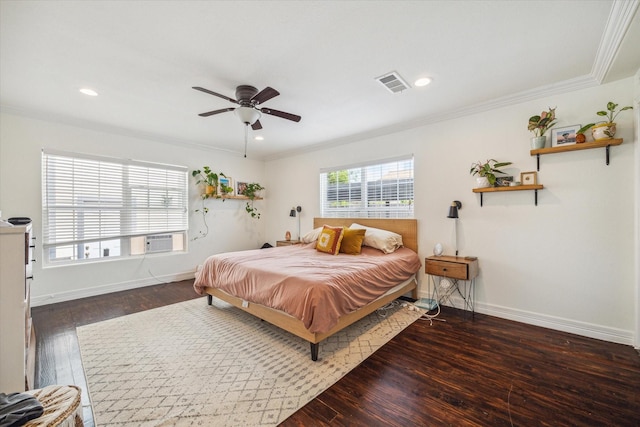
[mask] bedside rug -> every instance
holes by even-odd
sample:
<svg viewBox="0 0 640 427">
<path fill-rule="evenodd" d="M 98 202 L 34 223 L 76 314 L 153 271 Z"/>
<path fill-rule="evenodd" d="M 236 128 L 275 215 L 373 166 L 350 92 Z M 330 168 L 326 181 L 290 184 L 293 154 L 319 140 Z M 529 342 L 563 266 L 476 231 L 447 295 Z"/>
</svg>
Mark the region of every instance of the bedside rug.
<svg viewBox="0 0 640 427">
<path fill-rule="evenodd" d="M 202 425 L 275 426 L 327 389 L 420 316 L 423 312 L 411 311 L 397 304 L 383 312 L 384 317 L 375 312 L 320 343 L 318 362 L 311 361 L 308 342 L 215 298 L 212 306 L 207 305 L 204 297 L 76 328 L 96 425 L 103 426 L 139 425 L 144 426 Z"/>
</svg>

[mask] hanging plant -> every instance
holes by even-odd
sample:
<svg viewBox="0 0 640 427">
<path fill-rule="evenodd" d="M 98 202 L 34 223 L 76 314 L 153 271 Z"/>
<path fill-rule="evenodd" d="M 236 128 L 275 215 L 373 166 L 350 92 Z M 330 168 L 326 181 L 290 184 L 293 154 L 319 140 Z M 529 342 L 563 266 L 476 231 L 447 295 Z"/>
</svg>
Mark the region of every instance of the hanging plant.
<svg viewBox="0 0 640 427">
<path fill-rule="evenodd" d="M 260 214 L 254 206 L 254 201 L 257 196 L 257 192 L 266 189 L 258 183 L 248 183 L 243 193 L 249 200 L 246 204 L 245 209 L 248 214 L 253 218 L 260 219 Z"/>
<path fill-rule="evenodd" d="M 196 239 L 204 238 L 208 235 L 209 229 L 206 219 L 206 216 L 209 211 L 209 210 L 204 204 L 205 197 L 204 197 L 200 200 L 202 200 L 202 208 L 200 209 L 196 209 L 195 212 L 197 213 L 201 213 L 205 229 L 204 231 L 200 230 L 199 235 L 193 238 L 193 240 L 198 240 Z"/>
</svg>

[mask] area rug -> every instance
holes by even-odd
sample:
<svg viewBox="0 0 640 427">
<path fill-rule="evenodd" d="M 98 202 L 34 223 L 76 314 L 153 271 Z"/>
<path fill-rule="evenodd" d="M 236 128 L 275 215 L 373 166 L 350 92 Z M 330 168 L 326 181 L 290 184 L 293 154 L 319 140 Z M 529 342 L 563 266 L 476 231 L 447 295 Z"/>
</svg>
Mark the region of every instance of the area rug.
<svg viewBox="0 0 640 427">
<path fill-rule="evenodd" d="M 375 312 L 320 343 L 319 360 L 313 363 L 310 358 L 309 343 L 224 302 L 215 300 L 212 306 L 207 305 L 205 297 L 76 328 L 96 426 L 118 426 L 129 425 L 152 426 L 212 425 L 219 426 L 270 426 L 278 424 L 332 385 L 423 314 L 397 304 L 380 312 Z"/>
</svg>

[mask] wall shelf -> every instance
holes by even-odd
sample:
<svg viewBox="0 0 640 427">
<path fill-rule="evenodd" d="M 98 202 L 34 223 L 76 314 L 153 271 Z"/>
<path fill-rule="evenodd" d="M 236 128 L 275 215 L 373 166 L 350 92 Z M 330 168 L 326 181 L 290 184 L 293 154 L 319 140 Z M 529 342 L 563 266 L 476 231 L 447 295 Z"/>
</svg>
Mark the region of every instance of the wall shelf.
<svg viewBox="0 0 640 427">
<path fill-rule="evenodd" d="M 539 184 L 534 185 L 524 185 L 504 187 L 497 187 L 475 188 L 472 191 L 475 193 L 479 193 L 480 197 L 481 207 L 483 206 L 483 193 L 496 192 L 522 191 L 534 191 L 535 194 L 534 199 L 536 207 L 537 205 L 537 191 L 544 188 L 544 186 Z"/>
<path fill-rule="evenodd" d="M 247 196 L 239 195 L 218 195 L 214 196 L 209 196 L 204 198 L 205 200 L 208 199 L 227 199 L 246 200 L 250 200 Z M 263 198 L 261 197 L 256 197 L 252 200 L 263 200 Z"/>
<path fill-rule="evenodd" d="M 622 144 L 623 139 L 606 139 L 608 140 L 603 140 L 570 145 L 530 150 L 531 156 L 536 156 L 537 160 L 537 170 L 540 171 L 540 155 L 551 154 L 563 152 L 575 151 L 605 147 L 606 151 L 606 164 L 609 165 L 609 158 L 610 146 L 616 146 Z"/>
</svg>

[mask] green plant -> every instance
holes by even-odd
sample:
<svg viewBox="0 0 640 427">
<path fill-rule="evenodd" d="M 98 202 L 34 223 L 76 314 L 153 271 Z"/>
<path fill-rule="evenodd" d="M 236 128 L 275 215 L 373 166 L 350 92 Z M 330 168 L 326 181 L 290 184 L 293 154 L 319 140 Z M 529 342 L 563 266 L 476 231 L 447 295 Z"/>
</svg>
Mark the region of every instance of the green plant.
<svg viewBox="0 0 640 427">
<path fill-rule="evenodd" d="M 212 191 L 206 191 L 202 194 L 202 198 L 214 197 L 216 194 L 219 182 L 219 176 L 226 177 L 226 176 L 223 172 L 216 173 L 211 170 L 209 166 L 204 166 L 202 170 L 199 169 L 192 171 L 192 176 L 197 179 L 196 184 L 202 183 L 206 186 L 212 187 Z M 229 187 L 223 187 L 222 191 L 224 192 L 224 188 L 231 188 Z"/>
<path fill-rule="evenodd" d="M 595 123 L 591 123 L 582 127 L 578 130 L 576 134 L 583 134 L 589 129 L 594 126 L 595 126 Z"/>
<path fill-rule="evenodd" d="M 202 208 L 200 209 L 195 209 L 196 214 L 197 213 L 201 213 L 203 219 L 203 223 L 205 228 L 205 231 L 200 230 L 198 236 L 193 238 L 193 240 L 197 240 L 197 239 L 206 237 L 208 235 L 209 229 L 206 219 L 206 215 L 209 211 L 209 210 L 204 204 L 205 197 L 203 197 L 202 200 Z"/>
<path fill-rule="evenodd" d="M 246 204 L 245 208 L 246 212 L 250 214 L 252 218 L 260 219 L 260 214 L 254 206 L 254 201 L 257 196 L 257 192 L 266 189 L 258 183 L 248 183 L 243 193 L 249 200 Z"/>
<path fill-rule="evenodd" d="M 555 113 L 555 108 L 549 108 L 549 111 L 544 111 L 539 115 L 532 116 L 529 120 L 528 125 L 528 130 L 534 132 L 535 137 L 544 136 L 545 132 L 555 125 L 556 118 Z"/>
<path fill-rule="evenodd" d="M 505 174 L 500 170 L 498 168 L 510 165 L 513 163 L 511 162 L 498 162 L 494 159 L 490 159 L 485 162 L 477 162 L 472 164 L 469 172 L 472 175 L 477 175 L 480 177 L 486 177 L 492 186 L 496 183 L 496 174 Z"/>
<path fill-rule="evenodd" d="M 612 102 L 607 102 L 607 111 L 598 111 L 597 114 L 599 116 L 606 116 L 608 120 L 607 123 L 614 123 L 617 116 L 623 111 L 628 110 L 634 108 L 631 106 L 626 106 L 622 108 L 616 112 L 618 105 Z"/>
<path fill-rule="evenodd" d="M 224 184 L 221 184 L 220 187 L 222 194 L 228 194 L 233 192 L 233 188 Z M 223 176 L 225 175 L 220 174 Z"/>
</svg>

